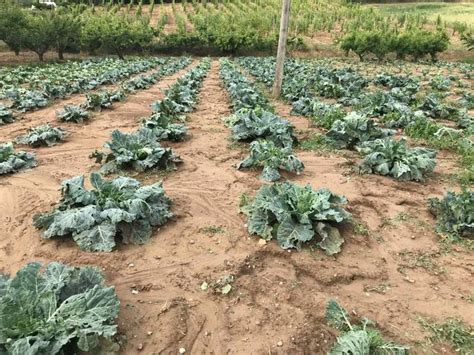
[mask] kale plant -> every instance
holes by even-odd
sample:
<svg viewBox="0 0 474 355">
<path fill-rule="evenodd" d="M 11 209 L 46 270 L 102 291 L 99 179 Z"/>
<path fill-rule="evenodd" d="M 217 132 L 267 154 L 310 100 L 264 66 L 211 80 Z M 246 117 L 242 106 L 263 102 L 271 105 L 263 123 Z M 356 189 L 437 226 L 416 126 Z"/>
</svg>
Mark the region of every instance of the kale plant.
<svg viewBox="0 0 474 355">
<path fill-rule="evenodd" d="M 34 154 L 27 152 L 21 151 L 15 152 L 12 143 L 5 143 L 0 145 L 0 175 L 17 172 L 23 170 L 35 167 L 37 164 L 36 159 Z"/>
<path fill-rule="evenodd" d="M 152 236 L 152 227 L 162 225 L 174 215 L 170 210 L 170 200 L 166 195 L 161 183 L 140 187 L 140 183 L 136 179 L 120 176 L 113 180 L 103 180 L 100 174 L 92 172 L 91 177 L 92 190 L 85 190 L 83 176 L 74 177 L 63 182 L 61 192 L 62 197 L 57 207 L 51 212 L 35 215 L 34 220 L 35 227 L 45 229 L 44 234 L 45 239 L 71 236 L 82 250 L 91 251 L 111 251 L 116 245 L 116 237 L 120 237 L 123 243 L 145 244 Z"/>
<path fill-rule="evenodd" d="M 425 175 L 432 172 L 436 165 L 435 159 L 436 155 L 436 151 L 430 149 L 418 147 L 414 148 L 408 147 L 405 139 L 396 140 L 389 138 L 385 138 L 363 143 L 356 149 L 365 157 L 359 167 L 360 173 L 372 173 L 387 176 L 391 176 L 399 180 L 404 180 L 423 181 Z"/>
<path fill-rule="evenodd" d="M 451 235 L 457 237 L 464 237 L 474 239 L 474 192 L 466 189 L 458 193 L 448 191 L 442 199 L 436 198 L 432 198 L 428 200 L 429 209 L 437 219 L 436 230 L 440 233 Z"/>
<path fill-rule="evenodd" d="M 21 269 L 13 278 L 0 274 L 0 354 L 58 354 L 86 352 L 100 353 L 101 344 L 115 335 L 117 331 L 115 320 L 119 311 L 119 301 L 113 287 L 105 287 L 103 275 L 97 268 L 91 267 L 74 268 L 55 262 L 43 267 L 40 263 L 31 263 Z"/>
<path fill-rule="evenodd" d="M 341 207 L 347 200 L 343 197 L 334 194 L 326 188 L 314 190 L 309 185 L 302 187 L 289 182 L 285 182 L 261 187 L 252 203 L 242 208 L 242 212 L 248 216 L 248 232 L 259 236 L 267 240 L 276 239 L 278 243 L 283 249 L 300 248 L 303 243 L 315 240 L 320 248 L 330 255 L 340 252 L 341 246 L 344 241 L 339 232 L 338 226 L 341 222 L 350 221 L 351 215 Z"/>
<path fill-rule="evenodd" d="M 299 174 L 303 171 L 304 165 L 293 153 L 291 147 L 285 147 L 283 148 L 276 146 L 274 142 L 263 140 L 258 140 L 251 143 L 250 148 L 250 156 L 238 164 L 237 169 L 256 167 L 263 167 L 263 171 L 261 177 L 264 180 L 273 182 L 279 180 L 281 177 L 279 169 Z"/>
<path fill-rule="evenodd" d="M 17 137 L 15 141 L 18 145 L 19 144 L 29 145 L 33 147 L 46 146 L 52 146 L 63 140 L 66 135 L 65 131 L 60 128 L 54 127 L 48 124 L 43 125 L 28 129 L 28 133 L 25 135 Z"/>
</svg>

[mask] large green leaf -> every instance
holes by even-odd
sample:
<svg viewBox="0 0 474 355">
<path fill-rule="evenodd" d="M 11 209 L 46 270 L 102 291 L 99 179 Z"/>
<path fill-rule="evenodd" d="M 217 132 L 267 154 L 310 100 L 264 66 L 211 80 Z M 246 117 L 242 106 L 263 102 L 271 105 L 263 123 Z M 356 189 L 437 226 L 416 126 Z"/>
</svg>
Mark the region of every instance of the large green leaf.
<svg viewBox="0 0 474 355">
<path fill-rule="evenodd" d="M 356 330 L 354 331 L 349 331 L 345 333 L 341 336 L 337 338 L 337 342 L 331 349 L 329 355 L 370 355 L 370 338 L 368 334 L 365 330 Z"/>
<path fill-rule="evenodd" d="M 51 212 L 34 216 L 34 227 L 45 229 L 44 236 L 48 238 L 67 236 L 71 236 L 81 249 L 89 251 L 111 251 L 117 244 L 116 237 L 121 237 L 123 241 L 138 244 L 144 244 L 152 235 L 152 227 L 162 225 L 168 221 L 173 215 L 170 209 L 171 201 L 166 195 L 161 183 L 140 187 L 140 183 L 136 179 L 120 176 L 113 180 L 104 180 L 100 174 L 92 173 L 91 180 L 94 190 L 85 190 L 83 177 L 76 177 L 63 182 L 62 198 L 57 208 Z"/>
<path fill-rule="evenodd" d="M 331 255 L 339 251 L 343 241 L 336 228 L 336 224 L 350 220 L 351 215 L 341 207 L 347 200 L 343 197 L 335 195 L 326 189 L 313 190 L 309 185 L 301 187 L 290 182 L 262 186 L 255 197 L 252 203 L 241 210 L 248 216 L 248 231 L 268 240 L 276 237 L 279 244 L 284 248 L 298 248 L 305 242 L 312 240 L 315 234 L 314 227 L 318 227 L 321 240 L 319 246 Z M 332 222 L 334 226 L 327 223 Z"/>
<path fill-rule="evenodd" d="M 103 285 L 103 277 L 97 269 L 91 268 L 74 268 L 57 263 L 53 263 L 43 268 L 39 263 L 31 263 L 21 270 L 7 284 L 5 291 L 0 294 L 0 354 L 56 354 L 62 352 L 67 343 L 70 350 L 76 353 L 78 349 L 95 352 L 99 342 L 99 338 L 109 338 L 116 334 L 116 326 L 114 322 L 119 310 L 119 302 L 114 289 Z"/>
</svg>

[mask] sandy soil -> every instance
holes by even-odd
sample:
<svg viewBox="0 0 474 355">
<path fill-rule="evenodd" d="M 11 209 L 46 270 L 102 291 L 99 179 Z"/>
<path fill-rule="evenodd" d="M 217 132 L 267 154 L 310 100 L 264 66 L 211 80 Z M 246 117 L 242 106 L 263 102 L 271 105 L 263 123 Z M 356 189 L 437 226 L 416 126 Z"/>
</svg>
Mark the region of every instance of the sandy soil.
<svg viewBox="0 0 474 355">
<path fill-rule="evenodd" d="M 90 93 L 115 90 L 120 89 L 120 84 L 131 79 L 156 72 L 159 68 L 158 66 L 150 70 L 133 75 L 123 79 L 114 84 L 101 85 L 94 89 L 81 93 L 73 94 L 66 97 L 53 100 L 52 103 L 45 107 L 22 113 L 23 112 L 14 111 L 14 116 L 15 120 L 13 124 L 9 124 L 1 127 L 0 132 L 1 133 L 0 138 L 1 141 L 10 140 L 14 140 L 17 136 L 25 134 L 29 128 L 35 127 L 39 125 L 48 123 L 55 126 L 60 124 L 56 117 L 56 113 L 63 110 L 65 105 L 79 105 L 86 102 L 86 95 Z M 69 131 L 69 127 L 76 127 L 77 125 L 73 123 L 62 123 L 65 129 Z M 96 115 L 96 113 L 92 112 L 90 117 L 93 119 Z"/>
<path fill-rule="evenodd" d="M 467 300 L 472 293 L 473 256 L 459 247 L 444 250 L 432 229 L 434 221 L 426 209 L 426 197 L 443 194 L 451 185 L 445 174 L 454 169 L 452 161 L 440 159 L 434 176 L 424 184 L 401 182 L 373 175 L 358 176 L 349 171 L 355 157 L 296 151 L 307 168 L 300 176 L 285 175 L 289 180 L 302 184 L 309 183 L 315 188 L 326 187 L 349 198 L 348 210 L 369 229 L 367 235 L 356 235 L 350 226 L 343 230 L 345 241 L 342 253 L 335 257 L 327 257 L 320 250 L 283 251 L 273 242 L 263 245 L 246 233 L 244 217 L 237 212 L 241 193 L 253 194 L 262 184 L 257 171 L 238 171 L 233 167 L 246 153 L 229 144 L 229 132 L 220 119 L 230 114 L 225 90 L 220 86 L 217 60 L 213 60 L 209 75 L 204 81 L 200 102 L 188 118 L 190 140 L 169 145 L 185 160 L 176 172 L 165 174 L 147 174 L 137 177 L 146 185 L 163 179 L 165 190 L 174 202 L 175 220 L 157 231 L 150 243 L 144 246 L 120 246 L 114 253 L 88 253 L 80 251 L 71 241 L 45 241 L 30 223 L 34 213 L 50 210 L 59 197 L 58 189 L 62 180 L 97 169 L 87 157 L 93 150 L 101 147 L 115 127 L 128 132 L 138 127 L 137 119 L 150 113 L 149 104 L 163 96 L 162 90 L 184 72 L 165 78 L 150 89 L 142 91 L 98 115 L 88 125 L 67 127 L 72 133 L 68 141 L 58 146 L 36 150 L 40 165 L 33 170 L 0 178 L 0 271 L 14 273 L 30 260 L 59 261 L 80 265 L 97 265 L 103 268 L 109 284 L 115 285 L 121 302 L 119 321 L 120 332 L 126 338 L 122 354 L 176 354 L 181 347 L 194 354 L 325 354 L 337 333 L 325 324 L 324 314 L 327 301 L 335 297 L 348 309 L 376 321 L 385 335 L 391 339 L 414 346 L 416 353 L 455 353 L 447 346 L 420 346 L 426 335 L 417 321 L 418 316 L 440 319 L 455 317 L 474 323 L 474 305 Z M 211 283 L 225 275 L 233 275 L 236 280 L 227 296 L 200 289 L 204 281 Z M 304 118 L 289 115 L 289 106 L 276 101 L 277 112 L 292 121 L 302 134 L 311 129 Z M 10 136 L 13 124 L 0 127 L 0 141 Z"/>
</svg>

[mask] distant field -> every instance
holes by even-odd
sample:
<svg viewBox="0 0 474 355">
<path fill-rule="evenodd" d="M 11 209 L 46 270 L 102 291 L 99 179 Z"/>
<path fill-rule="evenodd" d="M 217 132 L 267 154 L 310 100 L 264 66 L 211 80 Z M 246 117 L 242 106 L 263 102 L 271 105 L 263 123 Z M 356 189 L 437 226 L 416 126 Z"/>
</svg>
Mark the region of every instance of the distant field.
<svg viewBox="0 0 474 355">
<path fill-rule="evenodd" d="M 437 16 L 441 15 L 442 19 L 449 22 L 461 21 L 469 24 L 470 25 L 474 25 L 474 3 L 449 3 L 428 2 L 424 3 L 410 3 L 388 4 L 373 4 L 369 5 L 377 8 L 381 12 L 388 15 L 395 15 L 402 14 L 407 12 L 412 14 L 417 13 L 425 16 L 432 20 L 436 20 Z"/>
</svg>

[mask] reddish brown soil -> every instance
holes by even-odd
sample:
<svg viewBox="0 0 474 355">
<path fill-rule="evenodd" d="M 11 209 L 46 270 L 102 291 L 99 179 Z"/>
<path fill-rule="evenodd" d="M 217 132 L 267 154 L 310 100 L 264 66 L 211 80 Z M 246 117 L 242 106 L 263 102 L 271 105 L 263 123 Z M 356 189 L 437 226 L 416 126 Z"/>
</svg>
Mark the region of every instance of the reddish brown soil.
<svg viewBox="0 0 474 355">
<path fill-rule="evenodd" d="M 348 225 L 343 232 L 345 242 L 342 252 L 335 257 L 328 257 L 319 250 L 283 251 L 273 242 L 263 245 L 246 233 L 244 217 L 237 212 L 241 193 L 253 194 L 262 184 L 257 171 L 238 171 L 233 167 L 246 153 L 229 145 L 229 132 L 220 119 L 230 114 L 227 98 L 218 78 L 218 61 L 214 60 L 209 75 L 204 81 L 200 102 L 187 120 L 191 137 L 184 142 L 169 144 L 185 161 L 176 171 L 168 174 L 148 174 L 136 176 L 146 185 L 164 179 L 164 187 L 174 204 L 175 220 L 154 233 L 154 238 L 144 246 L 122 245 L 114 253 L 89 253 L 80 251 L 72 241 L 43 240 L 31 224 L 33 214 L 51 209 L 59 197 L 58 189 L 62 180 L 98 169 L 88 158 L 89 153 L 102 146 L 116 127 L 127 132 L 137 128 L 139 118 L 150 113 L 149 104 L 163 96 L 162 90 L 185 71 L 175 75 L 95 116 L 90 124 L 65 126 L 72 134 L 66 143 L 50 148 L 35 149 L 40 166 L 29 171 L 0 178 L 0 271 L 14 273 L 26 263 L 34 260 L 67 262 L 76 265 L 98 265 L 104 269 L 108 284 L 115 285 L 122 305 L 119 320 L 120 331 L 126 338 L 122 354 L 151 354 L 176 354 L 181 347 L 194 354 L 325 354 L 337 335 L 324 321 L 324 311 L 328 299 L 336 298 L 348 309 L 376 321 L 385 335 L 392 340 L 413 345 L 416 353 L 443 353 L 441 346 L 420 345 L 426 336 L 417 321 L 419 315 L 439 319 L 455 317 L 474 323 L 474 305 L 466 299 L 472 294 L 472 276 L 473 256 L 458 246 L 447 252 L 440 249 L 439 237 L 433 232 L 434 221 L 426 207 L 426 197 L 443 195 L 450 186 L 444 174 L 455 168 L 451 162 L 440 159 L 435 175 L 424 184 L 401 182 L 374 175 L 359 176 L 350 172 L 351 156 L 330 155 L 296 151 L 307 167 L 300 176 L 285 175 L 290 180 L 301 184 L 310 183 L 314 188 L 326 187 L 349 198 L 348 209 L 368 227 L 369 235 L 356 235 Z M 235 276 L 232 291 L 226 296 L 201 290 L 200 285 L 205 281 L 210 283 L 227 274 Z M 287 105 L 276 102 L 278 112 L 292 121 L 299 129 L 308 130 L 305 118 L 291 116 Z M 16 123 L 0 127 L 0 140 L 10 139 Z M 425 263 L 416 263 L 422 253 Z M 452 352 L 447 346 L 443 352 Z"/>
</svg>

